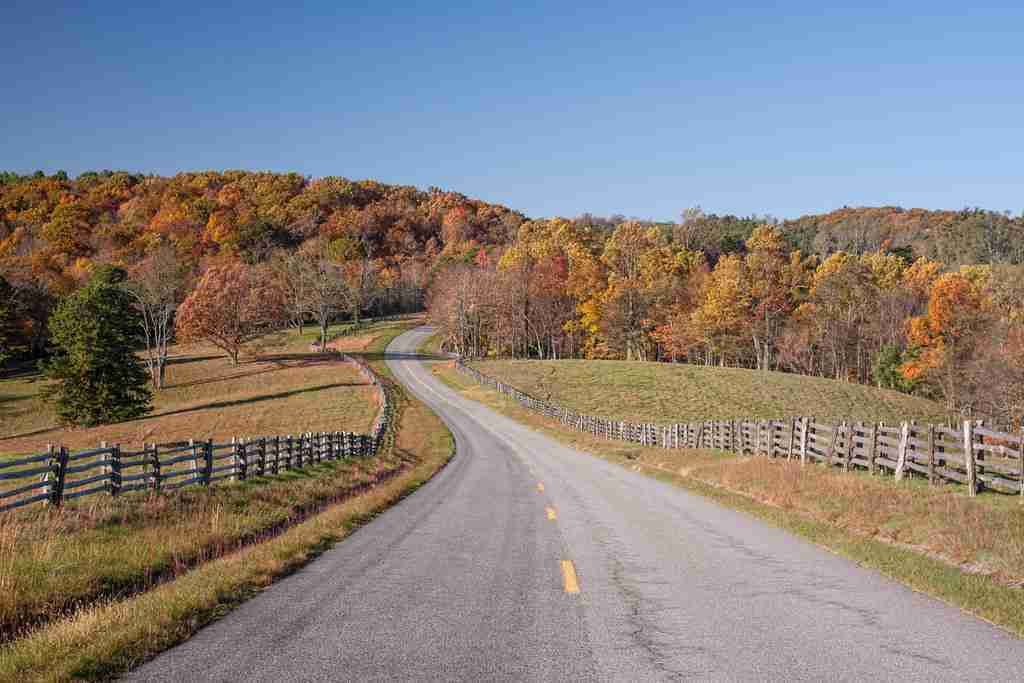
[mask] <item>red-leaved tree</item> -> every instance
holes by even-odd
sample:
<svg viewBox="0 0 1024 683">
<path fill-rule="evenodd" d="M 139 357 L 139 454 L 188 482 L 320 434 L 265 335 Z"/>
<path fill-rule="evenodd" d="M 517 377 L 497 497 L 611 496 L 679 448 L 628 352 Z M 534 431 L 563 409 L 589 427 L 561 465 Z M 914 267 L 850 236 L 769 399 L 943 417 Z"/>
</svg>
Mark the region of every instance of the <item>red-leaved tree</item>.
<svg viewBox="0 0 1024 683">
<path fill-rule="evenodd" d="M 237 365 L 239 352 L 246 343 L 254 340 L 282 322 L 284 316 L 283 307 L 278 290 L 270 284 L 270 278 L 262 276 L 258 269 L 239 263 L 211 267 L 206 271 L 193 291 L 177 309 L 176 328 L 179 341 L 208 341 L 228 354 L 233 364 Z"/>
</svg>

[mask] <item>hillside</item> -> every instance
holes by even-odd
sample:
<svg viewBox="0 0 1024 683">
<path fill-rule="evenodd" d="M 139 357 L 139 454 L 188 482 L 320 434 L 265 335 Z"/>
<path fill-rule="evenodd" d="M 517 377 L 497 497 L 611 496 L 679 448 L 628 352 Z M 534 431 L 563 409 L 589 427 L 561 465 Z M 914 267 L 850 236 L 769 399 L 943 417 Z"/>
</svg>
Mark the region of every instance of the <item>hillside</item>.
<svg viewBox="0 0 1024 683">
<path fill-rule="evenodd" d="M 734 368 L 703 367 L 694 365 L 638 362 L 565 360 L 561 361 L 485 361 L 472 364 L 479 370 L 537 397 L 565 405 L 584 413 L 626 420 L 663 422 L 737 418 L 775 418 L 802 415 L 870 421 L 896 422 L 905 419 L 924 421 L 944 421 L 944 413 L 938 404 L 920 398 L 867 386 L 799 375 Z"/>
</svg>

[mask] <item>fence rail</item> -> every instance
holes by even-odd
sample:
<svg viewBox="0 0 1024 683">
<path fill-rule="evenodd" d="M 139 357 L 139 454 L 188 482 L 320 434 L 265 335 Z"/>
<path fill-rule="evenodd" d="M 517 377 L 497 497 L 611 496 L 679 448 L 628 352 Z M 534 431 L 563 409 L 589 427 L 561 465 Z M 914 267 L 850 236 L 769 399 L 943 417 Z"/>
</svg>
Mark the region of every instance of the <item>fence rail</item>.
<svg viewBox="0 0 1024 683">
<path fill-rule="evenodd" d="M 837 424 L 821 423 L 810 417 L 796 417 L 780 420 L 734 419 L 665 424 L 627 422 L 578 413 L 569 408 L 538 399 L 456 360 L 455 367 L 481 384 L 492 388 L 534 412 L 559 421 L 563 426 L 610 440 L 617 440 L 664 448 L 708 448 L 834 466 L 846 471 L 860 469 L 875 473 L 891 473 L 898 481 L 910 476 L 921 476 L 931 483 L 952 482 L 965 485 L 972 496 L 983 489 L 1024 496 L 1024 434 L 998 432 L 977 421 L 964 421 L 958 429 L 943 425 L 920 425 L 910 421 L 893 424 L 843 421 Z"/>
<path fill-rule="evenodd" d="M 60 506 L 67 500 L 98 494 L 116 496 L 133 491 L 166 492 L 194 484 L 207 486 L 220 481 L 243 481 L 256 476 L 273 475 L 327 461 L 372 456 L 380 451 L 393 420 L 394 406 L 378 377 L 364 362 L 341 353 L 342 360 L 354 365 L 365 379 L 377 389 L 378 411 L 369 434 L 338 431 L 255 437 L 232 437 L 226 440 L 197 440 L 145 444 L 141 450 L 132 451 L 104 443 L 100 447 L 73 453 L 63 446 L 50 446 L 46 453 L 0 462 L 0 513 L 37 503 Z"/>
</svg>

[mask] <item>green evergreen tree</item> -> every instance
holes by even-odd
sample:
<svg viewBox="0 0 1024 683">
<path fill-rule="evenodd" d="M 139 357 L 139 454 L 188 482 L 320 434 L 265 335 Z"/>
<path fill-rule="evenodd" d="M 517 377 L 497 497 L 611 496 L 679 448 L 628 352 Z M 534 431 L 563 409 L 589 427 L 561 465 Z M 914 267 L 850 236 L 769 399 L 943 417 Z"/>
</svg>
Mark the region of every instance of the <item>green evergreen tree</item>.
<svg viewBox="0 0 1024 683">
<path fill-rule="evenodd" d="M 872 378 L 877 386 L 883 388 L 894 389 L 906 393 L 912 393 L 916 387 L 917 382 L 906 378 L 900 371 L 900 366 L 907 361 L 916 358 L 917 354 L 916 350 L 910 349 L 904 352 L 897 346 L 893 344 L 885 344 L 874 358 L 872 369 Z"/>
<path fill-rule="evenodd" d="M 135 418 L 149 412 L 152 395 L 147 385 L 148 376 L 140 360 L 134 352 L 139 343 L 140 327 L 130 294 L 122 287 L 127 275 L 123 270 L 111 267 L 99 267 L 85 287 L 61 301 L 49 323 L 53 356 L 42 365 L 46 376 L 56 382 L 47 393 L 62 423 L 83 426 L 91 426 Z"/>
<path fill-rule="evenodd" d="M 10 358 L 23 351 L 19 332 L 14 288 L 0 275 L 0 369 Z"/>
</svg>

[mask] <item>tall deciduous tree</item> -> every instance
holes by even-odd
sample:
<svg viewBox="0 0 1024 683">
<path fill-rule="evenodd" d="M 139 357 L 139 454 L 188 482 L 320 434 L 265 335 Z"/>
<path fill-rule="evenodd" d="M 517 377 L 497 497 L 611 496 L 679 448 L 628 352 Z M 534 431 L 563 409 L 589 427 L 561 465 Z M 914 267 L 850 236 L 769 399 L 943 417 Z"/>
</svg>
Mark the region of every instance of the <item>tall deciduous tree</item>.
<svg viewBox="0 0 1024 683">
<path fill-rule="evenodd" d="M 346 287 L 339 264 L 331 258 L 328 246 L 318 239 L 304 245 L 298 255 L 299 270 L 295 275 L 307 281 L 303 288 L 306 293 L 306 310 L 317 323 L 320 333 L 320 350 L 326 349 L 328 327 L 332 321 L 345 306 Z"/>
<path fill-rule="evenodd" d="M 164 387 L 169 345 L 174 332 L 174 314 L 183 297 L 186 271 L 178 259 L 173 247 L 165 244 L 160 247 L 134 271 L 132 279 L 127 289 L 134 299 L 146 345 L 146 362 L 153 386 L 159 390 Z"/>
<path fill-rule="evenodd" d="M 750 299 L 752 323 L 750 329 L 758 368 L 768 370 L 774 367 L 777 342 L 786 321 L 806 294 L 809 277 L 809 264 L 804 261 L 799 251 L 790 253 L 781 233 L 773 226 L 763 226 L 755 230 L 746 243 L 748 253 L 744 262 L 747 287 Z"/>
<path fill-rule="evenodd" d="M 144 414 L 150 410 L 151 394 L 147 386 L 147 375 L 134 351 L 141 335 L 131 297 L 123 287 L 127 275 L 122 269 L 102 267 L 96 270 L 87 285 L 61 302 L 49 322 L 53 354 L 43 366 L 46 376 L 55 382 L 44 395 L 54 403 L 59 421 L 67 424 L 90 426 L 130 419 Z"/>
<path fill-rule="evenodd" d="M 907 380 L 924 380 L 937 389 L 945 400 L 950 411 L 964 405 L 964 397 L 973 393 L 968 381 L 970 364 L 979 349 L 983 348 L 994 327 L 994 319 L 983 289 L 961 273 L 946 273 L 938 278 L 933 285 L 925 314 L 908 321 L 908 335 L 910 343 L 920 352 L 900 368 Z"/>
<path fill-rule="evenodd" d="M 239 354 L 244 345 L 258 338 L 283 321 L 283 308 L 278 291 L 263 274 L 254 267 L 235 262 L 211 267 L 204 273 L 196 287 L 178 308 L 176 322 L 177 337 L 182 341 L 208 341 L 225 352 L 236 366 Z"/>
<path fill-rule="evenodd" d="M 266 271 L 278 292 L 283 310 L 289 324 L 297 329 L 302 335 L 309 307 L 310 294 L 309 290 L 310 278 L 302 275 L 308 264 L 308 259 L 296 251 L 290 251 L 282 249 L 275 252 L 267 264 Z"/>
<path fill-rule="evenodd" d="M 355 241 L 349 238 L 341 238 L 330 243 L 328 252 L 339 265 L 339 271 L 344 287 L 343 292 L 346 304 L 355 325 L 359 326 L 363 312 L 370 307 L 378 294 L 378 276 L 380 272 L 380 264 L 373 259 L 373 247 L 368 240 Z"/>
</svg>

